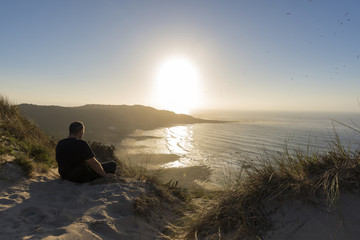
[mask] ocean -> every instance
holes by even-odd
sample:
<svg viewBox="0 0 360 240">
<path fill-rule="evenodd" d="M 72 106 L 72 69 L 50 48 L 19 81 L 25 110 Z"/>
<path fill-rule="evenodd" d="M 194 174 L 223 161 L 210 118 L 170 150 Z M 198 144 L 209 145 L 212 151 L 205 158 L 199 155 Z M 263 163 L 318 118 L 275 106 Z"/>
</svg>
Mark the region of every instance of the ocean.
<svg viewBox="0 0 360 240">
<path fill-rule="evenodd" d="M 299 149 L 309 152 L 325 152 L 332 149 L 336 133 L 344 146 L 353 150 L 360 149 L 360 134 L 344 125 L 360 130 L 357 126 L 360 126 L 360 113 L 317 113 L 295 112 L 213 112 L 211 113 L 201 113 L 194 116 L 198 117 L 228 121 L 224 123 L 212 123 L 194 124 L 161 128 L 149 131 L 136 131 L 130 138 L 123 141 L 121 145 L 129 147 L 130 154 L 175 154 L 179 156 L 179 160 L 164 164 L 163 168 L 202 166 L 207 167 L 212 171 L 213 181 L 220 175 L 250 164 L 255 164 L 259 162 L 264 151 L 271 153 L 282 152 L 286 146 L 290 151 Z"/>
</svg>

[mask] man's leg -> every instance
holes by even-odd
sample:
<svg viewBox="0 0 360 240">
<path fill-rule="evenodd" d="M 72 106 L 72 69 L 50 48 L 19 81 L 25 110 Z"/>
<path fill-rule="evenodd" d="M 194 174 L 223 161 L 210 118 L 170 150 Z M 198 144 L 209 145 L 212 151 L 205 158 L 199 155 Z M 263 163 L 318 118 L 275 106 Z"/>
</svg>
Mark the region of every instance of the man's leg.
<svg viewBox="0 0 360 240">
<path fill-rule="evenodd" d="M 101 164 L 103 168 L 106 173 L 110 173 L 115 174 L 117 165 L 116 162 L 110 161 L 108 162 L 101 163 Z"/>
<path fill-rule="evenodd" d="M 80 183 L 89 182 L 101 177 L 101 176 L 91 169 L 91 167 L 86 164 L 84 165 L 86 166 L 80 166 L 74 169 L 73 168 L 72 174 L 69 175 L 67 179 L 71 181 L 77 182 Z M 111 161 L 110 162 L 106 162 L 102 163 L 101 164 L 103 168 L 106 173 L 115 173 L 117 164 L 115 162 Z"/>
<path fill-rule="evenodd" d="M 85 165 L 81 165 L 74 169 L 73 170 L 71 174 L 69 175 L 68 180 L 80 183 L 89 182 L 96 179 L 100 177 L 97 173 L 92 170 L 89 166 Z"/>
</svg>

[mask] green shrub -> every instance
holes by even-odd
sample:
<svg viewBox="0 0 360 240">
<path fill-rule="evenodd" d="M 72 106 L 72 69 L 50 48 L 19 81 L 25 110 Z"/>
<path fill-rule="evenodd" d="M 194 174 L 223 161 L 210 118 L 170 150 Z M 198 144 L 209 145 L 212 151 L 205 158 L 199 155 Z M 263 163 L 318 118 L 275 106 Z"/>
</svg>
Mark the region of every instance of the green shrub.
<svg viewBox="0 0 360 240">
<path fill-rule="evenodd" d="M 8 154 L 12 152 L 12 149 L 10 147 L 4 146 L 0 146 L 0 155 Z"/>
<path fill-rule="evenodd" d="M 12 105 L 6 98 L 0 96 L 0 132 L 2 136 L 4 136 L 3 146 L 0 146 L 0 154 L 12 153 L 16 152 L 16 162 L 21 165 L 29 176 L 35 171 L 41 171 L 43 172 L 55 165 L 54 150 L 55 152 L 55 141 L 50 137 L 40 130 L 38 126 L 21 115 L 19 109 L 16 105 Z"/>
<path fill-rule="evenodd" d="M 103 144 L 98 142 L 90 142 L 90 146 L 96 156 L 97 159 L 102 162 L 111 161 L 118 161 L 118 160 L 115 153 L 116 150 L 114 146 L 113 145 L 109 146 Z"/>
<path fill-rule="evenodd" d="M 26 176 L 30 177 L 32 176 L 34 172 L 36 167 L 35 168 L 35 163 L 24 154 L 22 153 L 18 153 L 14 161 L 19 165 L 22 166 L 23 169 Z"/>
<path fill-rule="evenodd" d="M 36 163 L 40 163 L 44 164 L 49 167 L 53 166 L 54 165 L 54 161 L 50 154 L 49 149 L 43 146 L 36 146 L 32 145 L 30 148 L 29 153 L 30 154 L 28 154 L 30 158 L 33 158 Z"/>
<path fill-rule="evenodd" d="M 89 144 L 96 157 L 99 162 L 113 161 L 117 163 L 117 174 L 123 176 L 129 177 L 129 167 L 121 161 L 120 161 L 116 155 L 116 149 L 113 145 L 109 146 L 103 144 L 98 142 L 90 142 Z"/>
</svg>

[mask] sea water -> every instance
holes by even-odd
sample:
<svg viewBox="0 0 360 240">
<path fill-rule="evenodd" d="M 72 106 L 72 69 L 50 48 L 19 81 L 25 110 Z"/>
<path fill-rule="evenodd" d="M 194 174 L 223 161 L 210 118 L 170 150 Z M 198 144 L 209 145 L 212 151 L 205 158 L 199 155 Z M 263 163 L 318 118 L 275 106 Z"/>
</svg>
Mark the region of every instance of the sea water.
<svg viewBox="0 0 360 240">
<path fill-rule="evenodd" d="M 184 125 L 157 129 L 149 131 L 137 131 L 131 137 L 132 139 L 130 153 L 155 154 L 175 154 L 179 156 L 179 160 L 165 164 L 161 167 L 167 168 L 178 167 L 205 166 L 209 168 L 212 172 L 213 177 L 225 174 L 230 170 L 240 168 L 261 161 L 261 155 L 267 152 L 272 154 L 283 151 L 286 146 L 290 151 L 300 149 L 307 152 L 325 152 L 331 150 L 338 135 L 344 146 L 353 150 L 360 149 L 360 134 L 352 128 L 360 131 L 360 113 L 315 113 L 293 112 L 219 112 L 217 113 L 200 114 L 196 116 L 211 119 L 225 120 L 228 122 L 218 123 L 208 123 Z M 125 140 L 122 144 L 126 146 L 129 142 Z"/>
</svg>

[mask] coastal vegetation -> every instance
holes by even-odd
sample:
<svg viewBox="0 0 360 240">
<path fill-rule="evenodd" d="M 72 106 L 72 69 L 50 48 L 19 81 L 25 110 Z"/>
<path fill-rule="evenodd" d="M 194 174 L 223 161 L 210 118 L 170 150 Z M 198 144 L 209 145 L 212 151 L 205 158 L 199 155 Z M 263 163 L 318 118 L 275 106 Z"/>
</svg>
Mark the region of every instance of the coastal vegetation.
<svg viewBox="0 0 360 240">
<path fill-rule="evenodd" d="M 307 204 L 316 204 L 325 205 L 329 212 L 341 212 L 339 201 L 342 193 L 349 192 L 359 189 L 360 173 L 360 154 L 359 150 L 353 151 L 344 148 L 339 139 L 335 137 L 333 148 L 326 153 L 308 153 L 298 150 L 290 151 L 286 146 L 283 151 L 276 154 L 271 154 L 265 150 L 263 154 L 259 155 L 259 164 L 241 170 L 233 185 L 225 191 L 221 191 L 212 205 L 204 209 L 197 215 L 192 215 L 185 222 L 184 226 L 186 239 L 201 239 L 210 237 L 206 239 L 222 239 L 221 235 L 230 234 L 232 239 L 263 239 L 273 226 L 269 215 L 280 203 L 291 200 L 299 200 Z"/>
<path fill-rule="evenodd" d="M 0 96 L 0 130 L 1 134 L 0 145 L 0 153 L 6 154 L 13 157 L 15 162 L 22 165 L 27 175 L 30 176 L 36 171 L 43 172 L 55 166 L 54 152 L 55 144 L 54 139 L 50 137 L 40 130 L 36 124 L 30 121 L 21 114 L 17 106 L 10 103 L 9 100 L 4 97 Z"/>
<path fill-rule="evenodd" d="M 90 142 L 91 146 L 97 157 L 102 161 L 113 160 L 119 162 L 119 169 L 116 181 L 123 181 L 127 178 L 146 183 L 148 191 L 137 197 L 133 202 L 134 213 L 138 216 L 149 219 L 171 216 L 168 220 L 168 224 L 163 230 L 163 239 L 264 239 L 274 226 L 270 216 L 280 204 L 286 201 L 298 200 L 306 204 L 326 206 L 329 212 L 341 212 L 340 201 L 342 194 L 359 190 L 360 174 L 360 151 L 345 148 L 335 133 L 334 141 L 331 148 L 326 152 L 322 153 L 291 149 L 285 146 L 282 152 L 272 153 L 265 150 L 258 156 L 257 165 L 242 167 L 233 182 L 228 185 L 226 189 L 215 191 L 195 190 L 180 188 L 177 181 L 170 181 L 166 183 L 159 181 L 162 171 L 148 171 L 143 167 L 124 163 L 117 158 L 115 147 L 98 142 Z M 0 155 L 1 165 L 11 162 L 21 165 L 29 178 L 36 173 L 44 173 L 56 166 L 54 152 L 56 140 L 41 131 L 37 125 L 23 116 L 17 106 L 13 105 L 4 97 L 0 97 Z"/>
</svg>

